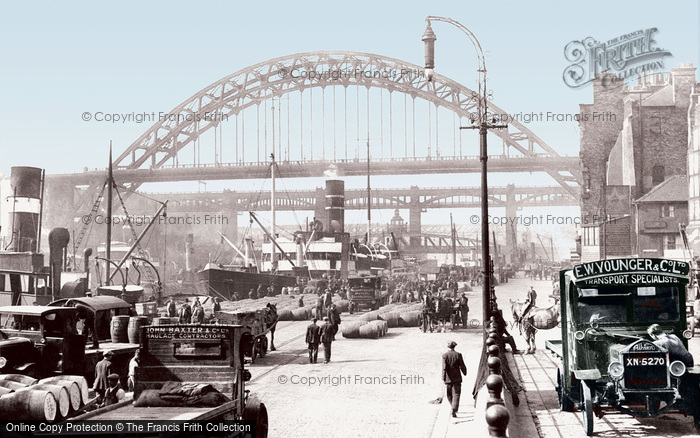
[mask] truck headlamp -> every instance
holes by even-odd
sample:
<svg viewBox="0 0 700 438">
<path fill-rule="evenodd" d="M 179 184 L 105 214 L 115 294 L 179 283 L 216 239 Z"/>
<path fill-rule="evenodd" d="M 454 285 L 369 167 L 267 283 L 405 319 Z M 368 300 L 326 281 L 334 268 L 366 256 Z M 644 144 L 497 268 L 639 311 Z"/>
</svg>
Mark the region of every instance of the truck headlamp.
<svg viewBox="0 0 700 438">
<path fill-rule="evenodd" d="M 7 364 L 7 359 L 1 356 L 0 357 L 0 369 L 5 367 Z"/>
<path fill-rule="evenodd" d="M 575 339 L 580 341 L 584 339 L 585 337 L 585 333 L 582 331 L 576 331 L 574 335 Z"/>
<path fill-rule="evenodd" d="M 690 339 L 693 337 L 693 332 L 692 332 L 689 330 L 684 330 L 682 334 L 682 335 L 684 338 L 689 340 Z"/>
<path fill-rule="evenodd" d="M 608 375 L 614 379 L 618 379 L 621 378 L 624 372 L 624 369 L 623 364 L 617 361 L 614 361 L 609 364 L 608 369 Z"/>
<path fill-rule="evenodd" d="M 675 377 L 679 377 L 683 375 L 686 371 L 686 367 L 684 363 L 678 360 L 671 363 L 669 369 L 670 373 Z"/>
</svg>

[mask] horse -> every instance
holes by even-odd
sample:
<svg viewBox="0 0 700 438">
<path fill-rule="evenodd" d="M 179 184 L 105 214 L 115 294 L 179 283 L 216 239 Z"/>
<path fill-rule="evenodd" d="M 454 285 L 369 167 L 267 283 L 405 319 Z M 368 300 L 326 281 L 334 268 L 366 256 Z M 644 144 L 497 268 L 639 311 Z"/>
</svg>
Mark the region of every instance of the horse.
<svg viewBox="0 0 700 438">
<path fill-rule="evenodd" d="M 434 306 L 432 300 L 428 295 L 423 295 L 423 306 L 421 310 L 421 329 L 424 333 L 429 329 L 431 333 L 433 330 Z"/>
<path fill-rule="evenodd" d="M 435 305 L 436 321 L 438 323 L 438 327 L 441 327 L 442 332 L 445 332 L 445 326 L 447 321 L 454 322 L 452 321 L 453 307 L 453 303 L 451 298 L 445 298 L 441 297 L 435 301 Z M 454 323 L 451 328 L 454 329 Z"/>
<path fill-rule="evenodd" d="M 555 296 L 555 303 L 547 308 L 531 307 L 525 316 L 522 313 L 527 306 L 526 302 L 514 300 L 510 300 L 511 304 L 511 309 L 514 320 L 518 325 L 520 334 L 523 335 L 523 329 L 525 332 L 525 337 L 528 344 L 527 354 L 531 354 L 535 352 L 535 335 L 538 329 L 550 329 L 556 327 L 558 323 L 560 315 L 560 310 L 559 301 Z"/>
<path fill-rule="evenodd" d="M 271 303 L 267 303 L 266 307 L 267 311 L 265 317 L 266 330 L 269 329 L 271 338 L 270 345 L 270 351 L 275 351 L 276 349 L 274 345 L 274 335 L 276 327 L 278 320 L 278 315 L 276 305 Z"/>
</svg>

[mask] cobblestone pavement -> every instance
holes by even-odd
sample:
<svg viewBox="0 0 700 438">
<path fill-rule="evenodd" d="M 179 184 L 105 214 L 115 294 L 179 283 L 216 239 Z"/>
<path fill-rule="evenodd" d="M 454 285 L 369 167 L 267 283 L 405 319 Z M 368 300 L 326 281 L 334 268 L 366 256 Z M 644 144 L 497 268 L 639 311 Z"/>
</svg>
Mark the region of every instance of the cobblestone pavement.
<svg viewBox="0 0 700 438">
<path fill-rule="evenodd" d="M 476 327 L 441 333 L 421 333 L 418 328 L 391 328 L 386 336 L 378 339 L 345 339 L 339 333 L 333 345 L 332 361 L 327 365 L 323 364 L 323 347 L 319 352 L 319 364 L 309 364 L 304 337 L 307 322 L 279 322 L 275 342 L 278 349 L 250 366 L 253 379 L 248 388 L 264 402 L 269 411 L 270 437 L 294 436 L 365 437 L 443 437 L 486 436 L 485 421 L 475 417 L 474 401 L 471 396 L 482 339 L 481 327 Z M 544 348 L 545 339 L 560 339 L 559 328 L 537 332 L 537 355 L 516 355 L 514 361 L 526 391 L 522 406 L 516 413 L 519 422 L 511 422 L 510 437 L 584 437 L 580 412 L 559 412 L 552 379 L 556 378 L 556 360 Z M 648 419 L 635 419 L 625 414 L 614 413 L 596 420 L 595 436 L 606 437 L 628 436 L 661 437 L 697 436 L 690 419 L 678 414 L 670 414 Z M 449 417 L 448 402 L 434 403 L 445 395 L 441 378 L 441 356 L 449 339 L 458 343 L 457 350 L 463 353 L 468 367 L 468 374 L 463 385 L 461 404 L 457 419 Z M 524 299 L 526 291 L 532 284 L 538 292 L 538 306 L 546 306 L 551 290 L 551 281 L 518 278 L 496 288 L 499 304 L 507 321 L 511 321 L 509 299 Z M 481 320 L 481 289 L 477 287 L 470 293 L 470 320 Z M 700 358 L 700 339 L 696 337 L 691 342 L 691 352 Z M 519 349 L 525 348 L 525 342 L 516 329 L 511 329 Z M 343 314 L 343 323 L 357 319 L 359 315 Z"/>
<path fill-rule="evenodd" d="M 332 358 L 329 364 L 323 364 L 323 346 L 319 350 L 319 363 L 309 365 L 304 335 L 308 322 L 281 322 L 276 333 L 275 343 L 278 349 L 250 366 L 254 381 L 247 387 L 262 400 L 269 410 L 270 437 L 323 435 L 333 437 L 432 437 L 441 405 L 434 402 L 444 395 L 444 385 L 441 380 L 441 355 L 447 351 L 447 344 L 451 339 L 458 343 L 457 350 L 462 352 L 466 358 L 478 358 L 481 335 L 480 329 L 476 328 L 438 333 L 423 333 L 417 328 L 390 328 L 388 334 L 378 339 L 345 339 L 339 333 L 332 347 Z M 474 405 L 471 395 L 472 386 L 464 384 L 462 406 Z M 343 314 L 343 324 L 360 316 Z M 470 366 L 469 375 L 476 373 Z"/>
</svg>

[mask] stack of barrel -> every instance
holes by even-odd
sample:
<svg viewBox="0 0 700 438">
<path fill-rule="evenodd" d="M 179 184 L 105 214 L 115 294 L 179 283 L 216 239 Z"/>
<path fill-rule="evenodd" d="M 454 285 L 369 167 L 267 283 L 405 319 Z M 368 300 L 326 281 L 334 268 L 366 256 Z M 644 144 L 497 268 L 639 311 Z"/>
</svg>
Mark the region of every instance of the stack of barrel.
<svg viewBox="0 0 700 438">
<path fill-rule="evenodd" d="M 61 375 L 39 380 L 32 377 L 16 374 L 2 374 L 0 378 L 0 419 L 7 420 L 31 420 L 52 421 L 67 418 L 85 406 L 89 398 L 87 381 L 83 376 Z"/>
<path fill-rule="evenodd" d="M 377 310 L 368 312 L 362 315 L 358 320 L 341 324 L 343 337 L 348 338 L 363 338 L 376 339 L 383 336 L 387 333 L 389 328 L 402 327 L 414 327 L 418 326 L 421 304 L 391 304 L 384 306 Z"/>
<path fill-rule="evenodd" d="M 141 328 L 150 324 L 152 320 L 147 316 L 123 316 L 112 316 L 110 336 L 113 343 L 124 343 L 141 344 L 143 340 Z M 172 318 L 168 318 L 168 323 L 172 323 Z M 156 318 L 160 320 L 164 318 Z"/>
</svg>

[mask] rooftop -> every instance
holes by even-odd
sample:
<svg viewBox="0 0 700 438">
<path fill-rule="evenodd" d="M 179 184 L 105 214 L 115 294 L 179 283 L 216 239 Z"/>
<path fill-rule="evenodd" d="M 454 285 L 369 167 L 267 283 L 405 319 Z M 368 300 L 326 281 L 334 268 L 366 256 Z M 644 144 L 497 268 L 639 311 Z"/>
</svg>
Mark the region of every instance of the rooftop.
<svg viewBox="0 0 700 438">
<path fill-rule="evenodd" d="M 688 179 L 684 174 L 670 177 L 650 190 L 648 193 L 635 201 L 637 203 L 658 203 L 681 202 L 688 202 L 689 192 Z"/>
</svg>

